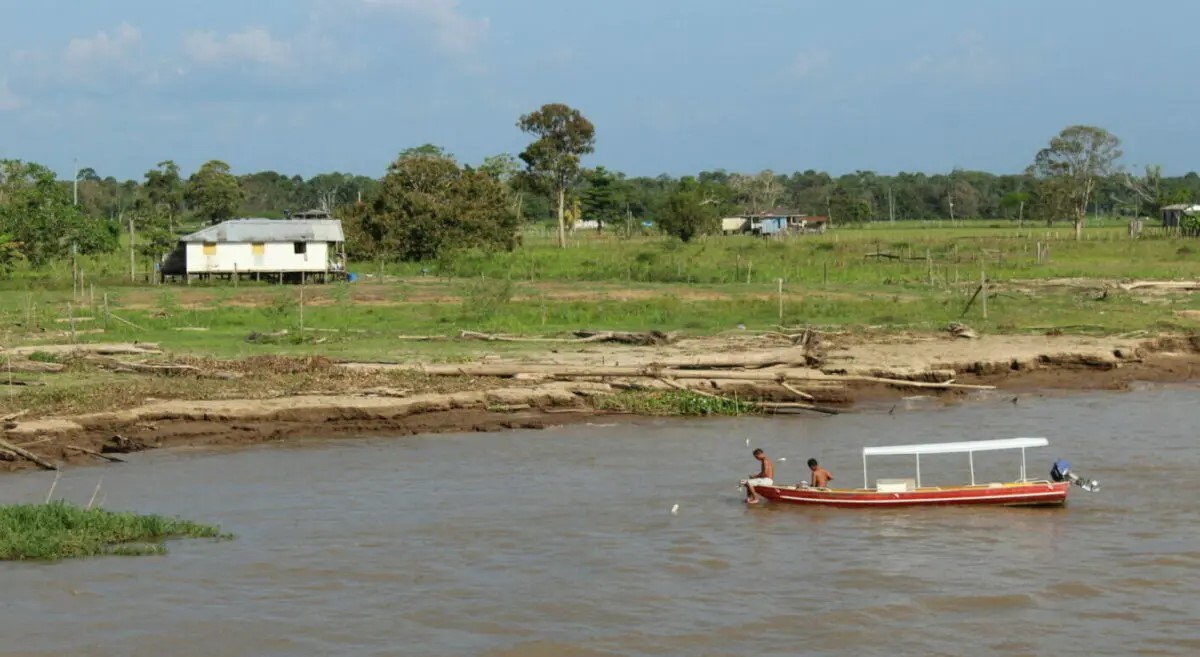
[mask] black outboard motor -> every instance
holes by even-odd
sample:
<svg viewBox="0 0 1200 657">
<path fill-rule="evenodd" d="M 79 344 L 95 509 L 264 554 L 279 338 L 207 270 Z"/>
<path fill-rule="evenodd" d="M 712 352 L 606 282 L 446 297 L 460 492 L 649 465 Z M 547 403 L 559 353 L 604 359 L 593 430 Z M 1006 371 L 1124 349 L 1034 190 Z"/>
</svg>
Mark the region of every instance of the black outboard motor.
<svg viewBox="0 0 1200 657">
<path fill-rule="evenodd" d="M 1053 481 L 1058 482 L 1068 481 L 1088 492 L 1094 492 L 1099 490 L 1099 483 L 1095 480 L 1089 480 L 1081 478 L 1072 472 L 1070 463 L 1064 459 L 1059 459 L 1054 463 L 1050 473 L 1050 477 Z"/>
</svg>

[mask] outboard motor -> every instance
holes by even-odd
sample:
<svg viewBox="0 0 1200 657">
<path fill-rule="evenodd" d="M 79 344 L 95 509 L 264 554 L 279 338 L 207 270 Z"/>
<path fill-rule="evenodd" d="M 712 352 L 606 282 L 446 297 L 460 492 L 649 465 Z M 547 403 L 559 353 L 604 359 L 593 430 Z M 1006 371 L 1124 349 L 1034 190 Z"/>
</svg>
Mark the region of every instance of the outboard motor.
<svg viewBox="0 0 1200 657">
<path fill-rule="evenodd" d="M 1058 482 L 1068 481 L 1088 492 L 1094 492 L 1099 490 L 1099 483 L 1095 480 L 1084 479 L 1071 472 L 1071 464 L 1066 459 L 1059 459 L 1054 463 L 1050 473 L 1050 477 L 1053 481 Z"/>
</svg>

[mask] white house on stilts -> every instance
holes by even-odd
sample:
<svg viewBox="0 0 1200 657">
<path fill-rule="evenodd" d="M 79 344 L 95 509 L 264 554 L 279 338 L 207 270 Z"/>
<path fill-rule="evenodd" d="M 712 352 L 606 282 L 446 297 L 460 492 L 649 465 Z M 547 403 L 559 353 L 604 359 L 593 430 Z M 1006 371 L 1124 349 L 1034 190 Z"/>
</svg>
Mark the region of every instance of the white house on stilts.
<svg viewBox="0 0 1200 657">
<path fill-rule="evenodd" d="M 332 219 L 298 219 L 282 220 L 259 218 L 247 218 L 226 221 L 182 237 L 176 249 L 165 258 L 161 266 L 161 274 L 164 281 L 170 279 L 192 281 L 212 278 L 265 280 L 273 282 L 326 282 L 346 277 L 344 238 L 341 220 Z"/>
</svg>

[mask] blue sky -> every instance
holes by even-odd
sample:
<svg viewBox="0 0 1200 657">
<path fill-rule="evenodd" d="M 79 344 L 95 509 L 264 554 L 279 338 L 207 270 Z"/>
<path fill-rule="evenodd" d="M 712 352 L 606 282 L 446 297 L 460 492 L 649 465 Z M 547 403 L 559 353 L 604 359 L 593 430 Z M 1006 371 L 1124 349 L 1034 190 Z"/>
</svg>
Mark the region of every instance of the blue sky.
<svg viewBox="0 0 1200 657">
<path fill-rule="evenodd" d="M 947 171 L 955 167 L 1003 172 L 1021 171 L 1053 133 L 1074 122 L 1101 125 L 1124 139 L 1127 165 L 1160 164 L 1172 175 L 1200 168 L 1193 146 L 1200 141 L 1200 86 L 1194 75 L 1200 44 L 1188 31 L 1200 22 L 1200 2 L 1094 0 L 608 0 L 597 2 L 563 0 L 0 0 L 0 157 L 39 161 L 69 176 L 73 157 L 102 174 L 137 178 L 161 159 L 174 158 L 188 173 L 206 159 L 226 159 L 238 173 L 269 169 L 304 175 L 336 170 L 379 176 L 396 152 L 430 141 L 473 163 L 492 153 L 520 151 L 527 139 L 514 127 L 518 116 L 546 102 L 565 102 L 581 109 L 597 126 L 597 152 L 585 161 L 637 175 L 680 174 L 704 170 Z"/>
</svg>

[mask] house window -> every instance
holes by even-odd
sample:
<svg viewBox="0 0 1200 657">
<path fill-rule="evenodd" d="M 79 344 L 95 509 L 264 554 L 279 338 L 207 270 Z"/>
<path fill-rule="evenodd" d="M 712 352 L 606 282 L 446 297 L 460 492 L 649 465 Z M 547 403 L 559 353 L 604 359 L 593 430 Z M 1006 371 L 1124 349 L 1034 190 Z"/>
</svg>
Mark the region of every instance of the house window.
<svg viewBox="0 0 1200 657">
<path fill-rule="evenodd" d="M 265 243 L 251 243 L 252 251 L 252 255 L 257 256 L 263 256 L 265 253 Z"/>
<path fill-rule="evenodd" d="M 306 254 L 307 243 L 303 242 L 294 242 L 294 254 Z"/>
<path fill-rule="evenodd" d="M 203 245 L 203 255 L 209 256 L 216 255 L 217 244 L 214 242 L 204 242 Z"/>
</svg>

